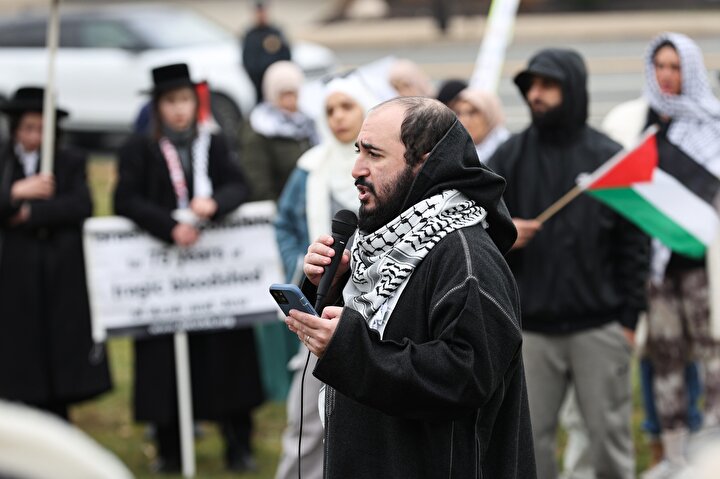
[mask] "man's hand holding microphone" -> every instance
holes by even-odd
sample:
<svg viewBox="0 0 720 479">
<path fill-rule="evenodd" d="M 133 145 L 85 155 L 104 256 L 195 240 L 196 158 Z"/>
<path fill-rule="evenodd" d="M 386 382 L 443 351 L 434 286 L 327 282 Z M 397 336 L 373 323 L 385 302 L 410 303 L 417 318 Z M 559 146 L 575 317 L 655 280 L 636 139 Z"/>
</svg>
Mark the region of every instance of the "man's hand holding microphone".
<svg viewBox="0 0 720 479">
<path fill-rule="evenodd" d="M 322 305 L 323 300 L 329 289 L 337 283 L 338 279 L 347 273 L 350 263 L 350 252 L 344 248 L 357 227 L 357 218 L 355 214 L 347 210 L 342 210 L 334 217 L 332 225 L 333 234 L 321 236 L 308 247 L 308 251 L 304 258 L 303 271 L 310 282 L 318 287 L 316 310 Z M 311 352 L 318 357 L 322 357 L 337 327 L 342 311 L 342 307 L 328 306 L 322 310 L 321 318 L 293 309 L 285 321 L 291 331 L 295 333 Z"/>
</svg>

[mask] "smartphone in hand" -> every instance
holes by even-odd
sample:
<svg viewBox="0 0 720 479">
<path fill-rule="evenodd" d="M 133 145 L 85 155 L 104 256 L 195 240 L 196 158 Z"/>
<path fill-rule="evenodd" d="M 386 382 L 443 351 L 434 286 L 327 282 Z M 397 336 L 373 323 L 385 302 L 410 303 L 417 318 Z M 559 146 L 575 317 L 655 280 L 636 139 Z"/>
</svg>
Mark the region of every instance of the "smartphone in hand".
<svg viewBox="0 0 720 479">
<path fill-rule="evenodd" d="M 296 285 L 290 284 L 272 284 L 269 289 L 270 293 L 273 297 L 280 308 L 287 317 L 291 309 L 302 311 L 315 316 L 319 316 L 302 292 Z"/>
</svg>

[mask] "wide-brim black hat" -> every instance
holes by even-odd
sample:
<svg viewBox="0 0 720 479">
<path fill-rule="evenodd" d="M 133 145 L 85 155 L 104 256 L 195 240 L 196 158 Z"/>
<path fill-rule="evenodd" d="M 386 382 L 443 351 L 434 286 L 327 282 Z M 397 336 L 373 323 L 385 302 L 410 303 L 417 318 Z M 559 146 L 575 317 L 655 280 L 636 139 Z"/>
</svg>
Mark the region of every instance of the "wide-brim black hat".
<svg viewBox="0 0 720 479">
<path fill-rule="evenodd" d="M 45 89 L 40 87 L 22 87 L 17 90 L 11 98 L 0 106 L 0 111 L 10 115 L 20 115 L 29 112 L 33 112 L 42 113 L 43 109 Z M 56 117 L 61 118 L 69 116 L 68 111 L 60 108 L 56 108 Z"/>
<path fill-rule="evenodd" d="M 191 80 L 188 65 L 184 63 L 178 63 L 155 68 L 152 70 L 153 84 L 153 88 L 142 92 L 156 96 L 175 89 L 186 87 L 195 88 L 196 83 Z"/>
</svg>

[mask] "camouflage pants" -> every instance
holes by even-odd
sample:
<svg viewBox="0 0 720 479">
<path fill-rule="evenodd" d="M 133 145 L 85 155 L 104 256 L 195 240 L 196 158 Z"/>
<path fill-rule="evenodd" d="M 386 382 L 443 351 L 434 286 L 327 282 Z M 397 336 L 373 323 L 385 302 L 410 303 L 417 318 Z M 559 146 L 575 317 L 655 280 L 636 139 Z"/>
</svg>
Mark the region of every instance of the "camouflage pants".
<svg viewBox="0 0 720 479">
<path fill-rule="evenodd" d="M 700 268 L 667 274 L 661 285 L 651 285 L 650 290 L 648 320 L 649 329 L 647 351 L 654 368 L 654 394 L 661 427 L 666 430 L 688 427 L 687 415 L 688 403 L 685 379 L 685 366 L 690 361 L 700 361 L 704 374 L 705 426 L 716 426 L 720 424 L 720 343 L 712 338 L 710 331 L 707 275 L 704 269 Z"/>
</svg>

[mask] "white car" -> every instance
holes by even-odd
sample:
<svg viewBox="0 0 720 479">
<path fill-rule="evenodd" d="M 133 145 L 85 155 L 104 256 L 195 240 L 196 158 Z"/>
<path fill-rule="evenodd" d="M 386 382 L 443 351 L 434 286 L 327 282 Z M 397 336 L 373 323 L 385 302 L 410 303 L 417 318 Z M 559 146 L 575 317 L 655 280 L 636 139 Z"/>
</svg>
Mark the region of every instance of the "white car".
<svg viewBox="0 0 720 479">
<path fill-rule="evenodd" d="M 70 111 L 71 115 L 62 125 L 70 131 L 124 133 L 131 131 L 133 122 L 148 96 L 141 93 L 151 87 L 151 68 L 165 64 L 183 62 L 188 64 L 194 81 L 207 80 L 211 91 L 214 117 L 227 132 L 234 130 L 242 118 L 247 116 L 255 103 L 255 90 L 242 66 L 240 40 L 231 33 L 192 10 L 171 5 L 149 5 L 129 4 L 72 9 L 64 7 L 61 11 L 60 46 L 56 61 L 58 104 Z M 0 101 L 9 97 L 21 86 L 45 84 L 47 77 L 47 52 L 45 45 L 47 15 L 24 14 L 0 20 Z M 291 55 L 310 79 L 331 72 L 336 63 L 334 54 L 328 49 L 319 45 L 298 43 L 293 46 Z"/>
</svg>

